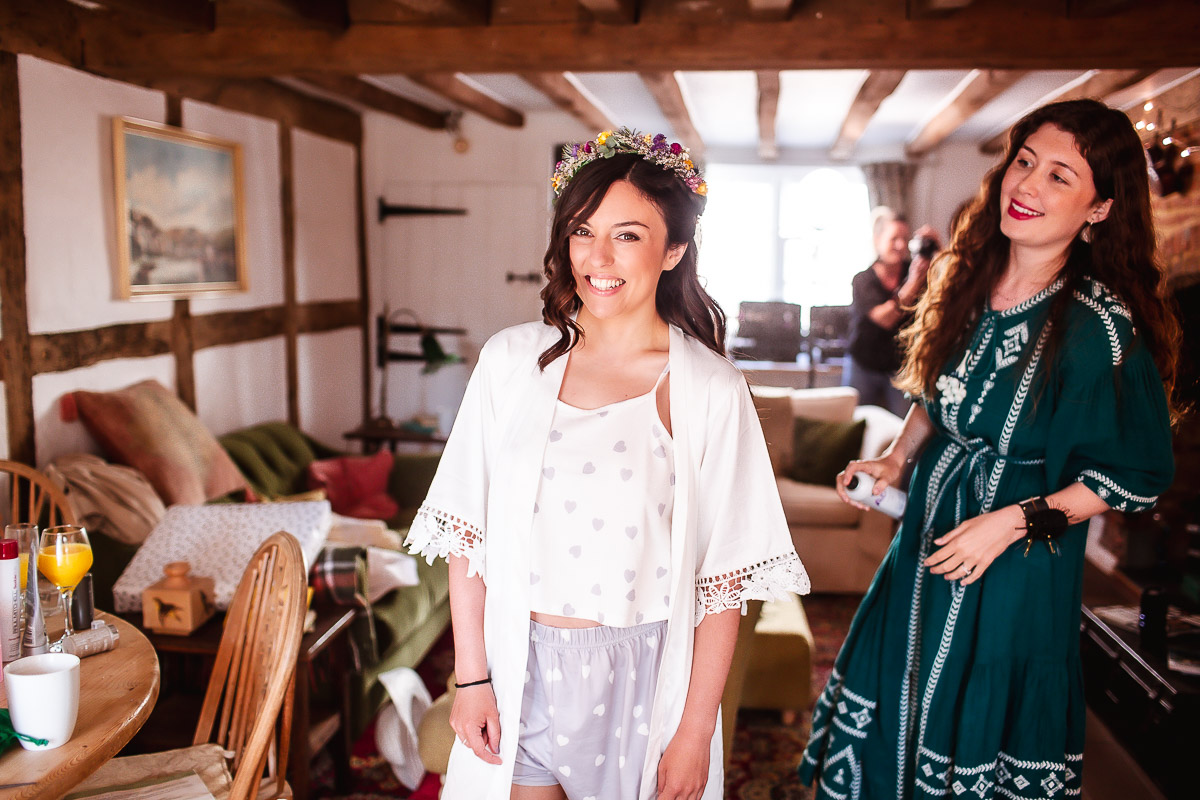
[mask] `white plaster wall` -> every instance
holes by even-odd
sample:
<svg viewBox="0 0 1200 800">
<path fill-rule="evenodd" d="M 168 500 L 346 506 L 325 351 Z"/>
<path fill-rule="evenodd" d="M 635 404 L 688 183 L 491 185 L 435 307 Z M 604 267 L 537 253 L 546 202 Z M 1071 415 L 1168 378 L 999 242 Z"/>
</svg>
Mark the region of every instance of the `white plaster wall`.
<svg viewBox="0 0 1200 800">
<path fill-rule="evenodd" d="M 183 128 L 239 142 L 243 147 L 246 254 L 249 291 L 215 297 L 194 299 L 190 305 L 193 314 L 277 305 L 283 302 L 282 206 L 280 184 L 278 124 L 274 121 L 226 110 L 203 103 L 184 101 L 183 106 Z"/>
<path fill-rule="evenodd" d="M 112 117 L 127 116 L 163 122 L 166 104 L 161 93 L 97 77 L 22 54 L 18 60 L 23 158 L 29 326 L 32 333 L 85 329 L 115 323 L 168 318 L 172 312 L 171 302 L 116 300 L 116 252 Z"/>
<path fill-rule="evenodd" d="M 286 380 L 286 352 L 283 336 L 269 339 L 204 349 L 197 352 L 194 361 L 197 413 L 202 422 L 217 436 L 256 423 L 287 419 Z"/>
<path fill-rule="evenodd" d="M 339 449 L 352 449 L 342 435 L 362 423 L 362 387 L 360 362 L 361 332 L 353 328 L 316 334 L 299 336 L 297 348 L 299 380 L 299 412 L 301 429 L 319 441 Z"/>
<path fill-rule="evenodd" d="M 378 114 L 364 114 L 365 205 L 370 212 L 382 195 L 390 202 L 467 208 L 465 217 L 394 217 L 381 223 L 369 212 L 367 230 L 371 312 L 377 315 L 385 305 L 415 309 L 425 324 L 466 327 L 468 337 L 439 337 L 446 349 L 468 357 L 468 366 L 449 367 L 432 376 L 420 376 L 420 365 L 396 363 L 389 370 L 389 415 L 402 420 L 418 413 L 433 413 L 448 421 L 457 410 L 474 355 L 489 336 L 509 325 L 540 317 L 539 283 L 505 283 L 506 272 L 539 272 L 547 240 L 552 196 L 549 187 L 557 145 L 595 134 L 563 112 L 529 113 L 524 129 L 505 128 L 471 114 L 464 117 L 462 134 L 470 144 L 466 154 L 456 153 L 449 133 L 421 129 Z M 415 345 L 415 340 L 397 336 L 392 343 L 397 348 Z M 372 408 L 377 407 L 378 371 L 372 377 Z"/>
<path fill-rule="evenodd" d="M 66 372 L 40 374 L 33 377 L 33 406 L 36 436 L 36 461 L 38 466 L 44 466 L 52 460 L 64 454 L 79 452 L 99 453 L 99 447 L 80 421 L 64 422 L 60 414 L 60 403 L 63 396 L 76 390 L 101 391 L 113 391 L 147 379 L 154 379 L 170 390 L 175 388 L 175 365 L 173 355 L 163 355 L 150 358 L 113 360 Z"/>
<path fill-rule="evenodd" d="M 946 241 L 951 217 L 960 204 L 975 197 L 988 170 L 999 161 L 999 157 L 980 153 L 977 146 L 962 144 L 946 144 L 934 151 L 923 161 L 914 178 L 912 195 L 913 211 L 911 219 L 916 226 L 932 224 Z"/>
<path fill-rule="evenodd" d="M 295 239 L 296 295 L 299 302 L 355 299 L 358 295 L 358 243 L 357 238 L 355 152 L 351 145 L 295 129 L 293 133 L 293 177 L 295 204 Z M 368 205 L 365 212 L 369 218 L 374 209 Z"/>
</svg>

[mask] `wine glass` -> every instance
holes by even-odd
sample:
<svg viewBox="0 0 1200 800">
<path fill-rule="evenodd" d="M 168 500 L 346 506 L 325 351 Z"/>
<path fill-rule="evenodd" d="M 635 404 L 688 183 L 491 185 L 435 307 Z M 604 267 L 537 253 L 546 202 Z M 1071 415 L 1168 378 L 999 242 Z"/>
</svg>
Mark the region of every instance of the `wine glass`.
<svg viewBox="0 0 1200 800">
<path fill-rule="evenodd" d="M 31 554 L 37 551 L 38 541 L 38 525 L 28 523 L 14 523 L 5 526 L 4 538 L 17 540 L 19 549 L 19 564 L 20 574 L 19 579 L 20 589 L 23 593 L 26 588 L 28 577 L 28 563 Z"/>
<path fill-rule="evenodd" d="M 74 525 L 64 525 L 47 528 L 42 532 L 37 562 L 39 572 L 58 588 L 65 617 L 65 627 L 64 638 L 72 634 L 71 603 L 74 588 L 89 570 L 93 562 L 92 549 L 84 528 Z"/>
</svg>

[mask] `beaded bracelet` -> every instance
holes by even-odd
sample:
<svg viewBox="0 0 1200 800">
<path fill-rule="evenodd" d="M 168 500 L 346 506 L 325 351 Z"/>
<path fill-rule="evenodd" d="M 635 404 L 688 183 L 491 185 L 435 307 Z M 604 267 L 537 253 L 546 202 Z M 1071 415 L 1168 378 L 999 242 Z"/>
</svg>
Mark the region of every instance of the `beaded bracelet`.
<svg viewBox="0 0 1200 800">
<path fill-rule="evenodd" d="M 1026 543 L 1024 554 L 1026 557 L 1035 539 L 1041 539 L 1045 541 L 1051 553 L 1057 553 L 1053 541 L 1062 535 L 1069 526 L 1069 518 L 1063 510 L 1051 507 L 1045 498 L 1040 496 L 1031 498 L 1018 504 L 1024 516 L 1024 525 L 1017 530 L 1024 530 Z"/>
<path fill-rule="evenodd" d="M 466 683 L 455 683 L 454 685 L 456 689 L 464 688 L 491 683 L 491 677 L 486 677 L 488 678 Z"/>
</svg>

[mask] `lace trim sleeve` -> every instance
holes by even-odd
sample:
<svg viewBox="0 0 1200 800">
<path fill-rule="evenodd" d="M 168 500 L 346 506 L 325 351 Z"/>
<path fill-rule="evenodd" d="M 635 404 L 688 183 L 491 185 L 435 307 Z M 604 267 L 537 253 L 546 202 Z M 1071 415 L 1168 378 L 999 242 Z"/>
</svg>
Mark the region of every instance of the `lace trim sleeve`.
<svg viewBox="0 0 1200 800">
<path fill-rule="evenodd" d="M 809 578 L 796 552 L 790 552 L 761 562 L 729 572 L 714 576 L 698 578 L 696 582 L 696 596 L 695 625 L 699 625 L 705 616 L 733 609 L 741 609 L 745 614 L 745 602 L 753 599 L 766 601 L 786 598 L 793 594 L 807 594 L 810 590 Z"/>
<path fill-rule="evenodd" d="M 411 553 L 425 556 L 428 563 L 432 563 L 435 558 L 455 556 L 468 558 L 468 577 L 475 575 L 484 576 L 484 565 L 483 556 L 484 534 L 482 529 L 458 517 L 423 504 L 418 511 L 404 543 Z"/>
</svg>

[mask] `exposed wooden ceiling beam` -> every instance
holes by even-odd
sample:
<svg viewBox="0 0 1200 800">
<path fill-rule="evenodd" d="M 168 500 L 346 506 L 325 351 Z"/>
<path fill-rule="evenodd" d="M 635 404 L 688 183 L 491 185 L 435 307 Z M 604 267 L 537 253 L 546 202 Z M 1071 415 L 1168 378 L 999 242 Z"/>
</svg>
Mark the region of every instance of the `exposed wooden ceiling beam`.
<svg viewBox="0 0 1200 800">
<path fill-rule="evenodd" d="M 195 78 L 188 79 L 156 78 L 136 81 L 141 85 L 177 96 L 253 115 L 272 118 L 286 125 L 301 128 L 331 138 L 358 144 L 362 137 L 362 122 L 359 114 L 333 102 L 313 97 L 298 90 L 267 80 L 254 80 Z"/>
<path fill-rule="evenodd" d="M 591 131 L 601 131 L 615 127 L 608 112 L 602 109 L 598 102 L 571 73 L 521 72 L 519 76 L 544 94 L 562 109 L 578 119 Z"/>
<path fill-rule="evenodd" d="M 350 22 L 345 0 L 334 2 L 327 0 L 221 0 L 215 3 L 218 28 L 247 26 L 261 30 L 264 26 L 278 27 L 283 26 L 315 28 L 337 33 L 344 31 Z"/>
<path fill-rule="evenodd" d="M 1154 70 L 1144 69 L 1142 70 L 1094 70 L 1087 79 L 1082 82 L 1046 96 L 1021 113 L 1021 117 L 1035 108 L 1048 103 L 1086 98 L 1097 98 L 1102 99 L 1137 83 L 1153 74 Z M 1011 123 L 979 146 L 982 153 L 995 154 L 1003 151 Z"/>
<path fill-rule="evenodd" d="M 1023 71 L 1005 70 L 973 70 L 955 89 L 948 98 L 948 102 L 934 116 L 905 148 L 906 155 L 913 159 L 923 155 L 941 143 L 968 119 L 1027 74 Z"/>
<path fill-rule="evenodd" d="M 434 18 L 449 18 L 478 23 L 484 23 L 488 22 L 490 3 L 484 0 L 419 0 L 387 0 L 387 2 L 419 15 Z"/>
<path fill-rule="evenodd" d="M 705 145 L 694 125 L 686 97 L 676 73 L 665 72 L 641 72 L 640 77 L 655 99 L 664 115 L 670 123 L 677 138 L 697 156 L 702 156 Z"/>
<path fill-rule="evenodd" d="M 776 133 L 777 115 L 780 91 L 780 77 L 778 71 L 761 70 L 756 72 L 757 92 L 757 114 L 759 135 L 758 154 L 762 158 L 768 160 L 776 160 L 779 155 Z"/>
<path fill-rule="evenodd" d="M 971 5 L 975 0 L 907 0 L 909 16 L 913 18 L 920 18 L 932 15 L 944 14 L 965 8 Z"/>
<path fill-rule="evenodd" d="M 471 111 L 500 124 L 516 128 L 524 127 L 525 118 L 521 112 L 506 105 L 453 74 L 443 73 L 427 73 L 408 76 L 411 80 L 441 95 L 467 110 Z"/>
<path fill-rule="evenodd" d="M 214 30 L 215 20 L 215 5 L 209 0 L 171 0 L 167 2 L 163 0 L 94 0 L 94 4 L 101 6 L 96 12 L 109 11 L 120 15 L 124 21 L 132 17 L 132 21 L 144 20 L 166 25 L 178 31 L 207 32 Z"/>
<path fill-rule="evenodd" d="M 778 21 L 787 19 L 791 11 L 793 0 L 747 0 L 750 16 L 755 19 L 767 21 Z"/>
<path fill-rule="evenodd" d="M 884 100 L 894 92 L 906 73 L 906 70 L 872 70 L 868 74 L 853 102 L 844 120 L 838 137 L 830 151 L 830 157 L 840 160 L 849 158 L 872 118 Z"/>
<path fill-rule="evenodd" d="M 609 24 L 631 24 L 637 22 L 638 8 L 638 0 L 578 0 L 579 4 L 590 12 L 598 21 Z"/>
<path fill-rule="evenodd" d="M 306 73 L 300 73 L 295 77 L 307 84 L 380 112 L 391 115 L 429 129 L 442 130 L 446 128 L 447 114 L 427 107 L 355 77 Z"/>
<path fill-rule="evenodd" d="M 845 0 L 816 15 L 800 15 L 788 22 L 763 22 L 734 19 L 679 24 L 678 19 L 646 19 L 636 25 L 581 24 L 577 21 L 478 26 L 353 24 L 342 34 L 306 29 L 285 30 L 219 29 L 209 34 L 162 34 L 133 38 L 115 26 L 94 26 L 85 31 L 84 66 L 115 75 L 207 74 L 212 75 L 269 76 L 317 69 L 344 74 L 456 72 L 640 71 L 838 68 L 907 68 L 1073 69 L 1190 66 L 1200 62 L 1200 36 L 1180 35 L 1164 38 L 1163 31 L 1188 31 L 1200 27 L 1200 4 L 1186 0 L 1161 0 L 1140 9 L 1101 19 L 1066 19 L 1057 3 L 1045 3 L 1016 15 L 1001 4 L 977 4 L 945 17 L 909 21 L 901 4 L 868 4 L 866 0 Z"/>
<path fill-rule="evenodd" d="M 1123 11 L 1136 4 L 1139 0 L 1068 0 L 1067 7 L 1067 15 L 1073 17 L 1093 17 L 1109 15 Z"/>
</svg>

